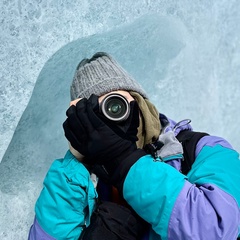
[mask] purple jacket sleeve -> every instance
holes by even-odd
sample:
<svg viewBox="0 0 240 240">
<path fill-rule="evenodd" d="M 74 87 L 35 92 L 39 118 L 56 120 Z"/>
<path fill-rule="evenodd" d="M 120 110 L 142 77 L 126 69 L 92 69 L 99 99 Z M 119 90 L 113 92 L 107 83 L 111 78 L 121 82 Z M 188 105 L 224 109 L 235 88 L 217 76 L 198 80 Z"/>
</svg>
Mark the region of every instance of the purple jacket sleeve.
<svg viewBox="0 0 240 240">
<path fill-rule="evenodd" d="M 56 239 L 52 237 L 43 230 L 39 224 L 36 218 L 34 220 L 33 226 L 32 224 L 30 231 L 29 232 L 28 240 L 38 240 L 42 239 L 47 240 L 54 240 Z"/>
<path fill-rule="evenodd" d="M 239 208 L 240 196 L 240 190 L 237 186 L 240 181 L 240 162 L 238 159 L 238 154 L 233 150 L 228 142 L 218 137 L 208 136 L 201 139 L 197 145 L 196 154 L 196 161 L 194 163 L 182 190 L 179 195 L 173 208 L 169 224 L 168 235 L 168 239 L 230 239 L 236 239 L 239 233 L 240 219 L 240 212 Z"/>
</svg>

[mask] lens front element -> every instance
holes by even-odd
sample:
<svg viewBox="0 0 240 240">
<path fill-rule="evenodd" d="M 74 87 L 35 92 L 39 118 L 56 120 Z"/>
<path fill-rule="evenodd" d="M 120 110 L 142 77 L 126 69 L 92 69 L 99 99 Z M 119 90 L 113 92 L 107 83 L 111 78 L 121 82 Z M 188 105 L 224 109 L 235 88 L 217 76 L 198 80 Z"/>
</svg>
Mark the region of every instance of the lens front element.
<svg viewBox="0 0 240 240">
<path fill-rule="evenodd" d="M 128 101 L 122 95 L 118 94 L 110 94 L 102 101 L 101 106 L 102 113 L 109 119 L 115 121 L 122 121 L 127 119 L 129 115 L 129 112 L 130 110 Z"/>
</svg>

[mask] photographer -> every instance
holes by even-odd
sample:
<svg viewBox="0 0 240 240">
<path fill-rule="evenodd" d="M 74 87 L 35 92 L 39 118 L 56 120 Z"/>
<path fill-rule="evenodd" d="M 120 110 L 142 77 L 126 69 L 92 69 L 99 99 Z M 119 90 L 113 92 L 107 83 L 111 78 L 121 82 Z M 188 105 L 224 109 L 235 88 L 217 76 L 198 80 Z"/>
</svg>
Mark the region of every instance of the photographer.
<svg viewBox="0 0 240 240">
<path fill-rule="evenodd" d="M 105 53 L 96 53 L 92 58 L 82 60 L 78 66 L 71 87 L 71 105 L 67 111 L 67 118 L 63 125 L 66 137 L 70 144 L 70 149 L 63 159 L 55 160 L 49 170 L 44 181 L 44 186 L 35 206 L 36 217 L 29 233 L 29 239 L 153 239 L 227 239 L 232 240 L 238 237 L 240 226 L 240 190 L 238 186 L 240 181 L 240 163 L 238 154 L 227 141 L 221 138 L 204 134 L 196 140 L 181 143 L 176 139 L 182 134 L 193 132 L 188 120 L 177 123 L 158 112 L 141 87 L 112 57 Z M 186 168 L 185 150 L 194 151 L 194 159 Z"/>
</svg>

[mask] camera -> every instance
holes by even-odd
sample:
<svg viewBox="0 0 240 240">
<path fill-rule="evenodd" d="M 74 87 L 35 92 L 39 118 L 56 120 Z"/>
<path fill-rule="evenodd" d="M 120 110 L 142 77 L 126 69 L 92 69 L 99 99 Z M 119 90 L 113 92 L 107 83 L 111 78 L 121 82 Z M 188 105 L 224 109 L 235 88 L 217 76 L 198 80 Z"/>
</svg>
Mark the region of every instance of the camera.
<svg viewBox="0 0 240 240">
<path fill-rule="evenodd" d="M 129 117 L 130 111 L 130 105 L 127 99 L 124 97 L 122 95 L 113 93 L 114 94 L 107 95 L 100 104 L 100 110 L 104 116 L 110 120 L 118 122 L 121 122 L 125 120 Z"/>
</svg>

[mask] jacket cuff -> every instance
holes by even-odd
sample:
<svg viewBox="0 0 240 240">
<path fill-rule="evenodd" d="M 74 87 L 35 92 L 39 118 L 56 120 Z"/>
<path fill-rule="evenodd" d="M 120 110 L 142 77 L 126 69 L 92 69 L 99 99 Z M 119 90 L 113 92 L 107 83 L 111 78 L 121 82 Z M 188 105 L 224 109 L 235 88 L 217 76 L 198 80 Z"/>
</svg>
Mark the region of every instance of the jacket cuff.
<svg viewBox="0 0 240 240">
<path fill-rule="evenodd" d="M 130 169 L 135 163 L 137 161 L 143 156 L 147 155 L 147 153 L 142 149 L 137 149 L 129 155 L 123 160 L 121 162 L 114 172 L 113 173 L 111 177 L 111 182 L 118 190 L 121 195 L 122 195 L 123 184 L 128 173 Z"/>
</svg>

